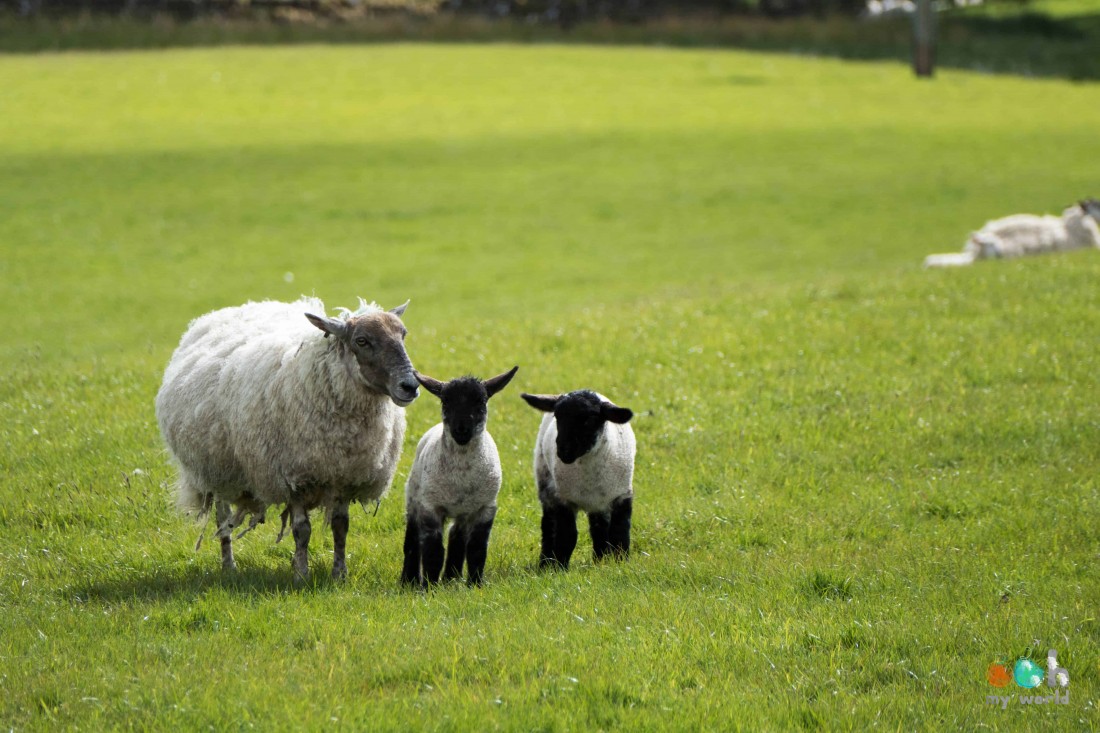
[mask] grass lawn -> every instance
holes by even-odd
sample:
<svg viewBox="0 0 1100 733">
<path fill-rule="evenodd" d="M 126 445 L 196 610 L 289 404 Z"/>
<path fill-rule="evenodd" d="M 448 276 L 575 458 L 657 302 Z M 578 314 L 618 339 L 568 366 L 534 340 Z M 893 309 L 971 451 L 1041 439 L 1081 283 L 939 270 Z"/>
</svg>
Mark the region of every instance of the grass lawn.
<svg viewBox="0 0 1100 733">
<path fill-rule="evenodd" d="M 0 57 L 0 725 L 20 730 L 1090 730 L 1100 727 L 1100 252 L 981 264 L 961 271 L 921 271 L 924 254 L 956 250 L 984 220 L 1018 211 L 1050 212 L 1099 189 L 1100 86 L 944 71 L 925 83 L 897 63 L 857 63 L 718 50 L 444 45 L 223 49 Z M 199 528 L 171 508 L 173 478 L 155 423 L 152 398 L 187 321 L 215 307 L 316 293 L 334 309 L 362 295 L 390 307 L 410 298 L 408 352 L 419 369 L 440 378 L 522 368 L 491 413 L 505 474 L 485 587 L 400 590 L 403 484 L 417 438 L 438 419 L 438 402 L 426 394 L 407 410 L 410 425 L 395 487 L 376 515 L 354 513 L 349 537 L 349 578 L 342 586 L 327 580 L 332 536 L 317 527 L 313 539 L 314 584 L 296 591 L 291 584 L 289 548 L 270 523 L 236 544 L 239 573 L 220 572 L 215 542 L 193 551 Z M 636 410 L 635 554 L 627 563 L 592 566 L 584 533 L 570 573 L 535 574 L 539 510 L 529 466 L 539 418 L 518 393 L 591 387 Z M 986 667 L 1053 648 L 1071 676 L 1069 705 L 1021 705 L 1023 689 L 991 687 Z M 1013 694 L 1007 710 L 986 695 Z"/>
</svg>

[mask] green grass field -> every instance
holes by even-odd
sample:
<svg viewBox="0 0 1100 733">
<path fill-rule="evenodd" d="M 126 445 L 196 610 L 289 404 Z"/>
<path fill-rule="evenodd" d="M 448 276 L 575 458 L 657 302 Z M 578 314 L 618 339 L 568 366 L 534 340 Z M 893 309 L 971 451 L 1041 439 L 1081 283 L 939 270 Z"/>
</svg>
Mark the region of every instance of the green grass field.
<svg viewBox="0 0 1100 733">
<path fill-rule="evenodd" d="M 921 270 L 924 254 L 956 250 L 983 220 L 1019 211 L 1052 211 L 1099 190 L 1100 86 L 948 72 L 918 83 L 901 63 L 859 63 L 715 50 L 562 47 L 382 45 L 0 57 L 0 633 L 0 725 L 19 730 L 929 730 L 1091 730 L 1100 727 L 1100 357 L 1100 252 L 1084 252 L 942 272 Z M 429 394 L 411 405 L 404 458 L 378 515 L 352 514 L 348 582 L 330 582 L 331 536 L 314 531 L 313 586 L 292 588 L 288 548 L 270 524 L 237 543 L 238 574 L 222 575 L 214 542 L 193 553 L 198 527 L 171 509 L 171 475 L 152 407 L 165 363 L 190 319 L 215 307 L 308 293 L 347 306 L 360 294 L 390 307 L 410 298 L 408 352 L 419 369 L 440 378 L 522 369 L 490 408 L 505 474 L 484 589 L 447 586 L 426 594 L 399 589 L 404 481 L 416 440 L 439 416 Z M 529 465 L 539 417 L 517 393 L 594 387 L 638 412 L 634 555 L 627 563 L 593 566 L 583 533 L 573 571 L 536 575 L 539 511 Z M 1027 692 L 986 683 L 987 665 L 1051 649 L 1071 675 L 1069 705 L 987 705 L 987 695 Z"/>
</svg>

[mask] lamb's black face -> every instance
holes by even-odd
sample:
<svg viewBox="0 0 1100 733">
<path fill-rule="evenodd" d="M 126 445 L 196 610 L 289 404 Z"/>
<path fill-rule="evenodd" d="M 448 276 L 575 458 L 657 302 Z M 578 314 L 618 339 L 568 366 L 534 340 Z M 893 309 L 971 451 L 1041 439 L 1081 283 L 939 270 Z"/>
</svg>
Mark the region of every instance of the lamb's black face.
<svg viewBox="0 0 1100 733">
<path fill-rule="evenodd" d="M 417 381 L 431 393 L 441 400 L 444 426 L 458 445 L 465 446 L 485 429 L 488 414 L 487 401 L 506 386 L 518 370 L 517 366 L 508 371 L 484 381 L 471 376 L 458 378 L 445 383 L 420 373 L 415 374 Z"/>
<path fill-rule="evenodd" d="M 595 445 L 607 421 L 601 411 L 601 400 L 594 392 L 583 390 L 564 395 L 554 406 L 554 413 L 557 426 L 557 453 L 561 461 L 566 464 L 571 464 L 591 450 Z"/>
<path fill-rule="evenodd" d="M 484 430 L 488 416 L 487 405 L 489 396 L 481 381 L 473 377 L 462 377 L 446 383 L 441 390 L 442 416 L 445 427 L 458 445 L 464 446 Z"/>
<path fill-rule="evenodd" d="M 596 444 L 608 421 L 623 425 L 632 419 L 634 413 L 629 409 L 603 400 L 595 393 L 589 390 L 580 390 L 562 395 L 532 394 L 522 393 L 520 397 L 537 410 L 554 413 L 557 430 L 556 446 L 558 458 L 565 464 L 571 464 L 589 452 Z"/>
</svg>

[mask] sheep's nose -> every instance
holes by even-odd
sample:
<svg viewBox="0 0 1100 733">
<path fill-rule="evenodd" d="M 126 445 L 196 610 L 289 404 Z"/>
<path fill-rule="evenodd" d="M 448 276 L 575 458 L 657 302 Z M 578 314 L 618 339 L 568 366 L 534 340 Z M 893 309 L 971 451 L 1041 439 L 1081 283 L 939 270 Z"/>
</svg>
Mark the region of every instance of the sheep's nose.
<svg viewBox="0 0 1100 733">
<path fill-rule="evenodd" d="M 399 385 L 406 393 L 414 397 L 417 395 L 419 384 L 415 379 L 408 379 L 408 378 L 401 381 Z"/>
</svg>

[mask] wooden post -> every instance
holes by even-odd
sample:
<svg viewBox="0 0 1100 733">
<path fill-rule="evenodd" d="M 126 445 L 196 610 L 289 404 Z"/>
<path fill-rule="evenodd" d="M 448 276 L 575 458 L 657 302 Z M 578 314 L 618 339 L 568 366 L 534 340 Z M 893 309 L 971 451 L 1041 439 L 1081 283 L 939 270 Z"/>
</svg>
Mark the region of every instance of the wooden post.
<svg viewBox="0 0 1100 733">
<path fill-rule="evenodd" d="M 935 16 L 931 0 L 916 0 L 917 9 L 914 15 L 913 40 L 913 63 L 916 76 L 921 77 L 932 77 L 934 70 L 935 38 Z"/>
</svg>

